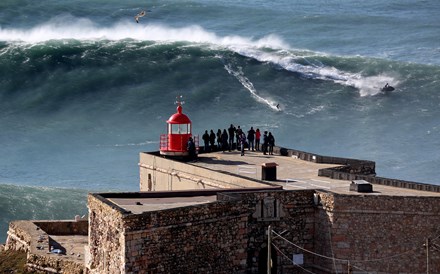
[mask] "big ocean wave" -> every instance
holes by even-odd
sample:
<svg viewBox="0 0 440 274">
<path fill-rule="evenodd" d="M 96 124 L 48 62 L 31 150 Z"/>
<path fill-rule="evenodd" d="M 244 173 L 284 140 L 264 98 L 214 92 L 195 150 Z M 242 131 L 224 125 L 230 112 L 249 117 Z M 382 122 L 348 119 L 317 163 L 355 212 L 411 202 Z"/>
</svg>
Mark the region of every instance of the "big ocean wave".
<svg viewBox="0 0 440 274">
<path fill-rule="evenodd" d="M 75 215 L 85 216 L 87 213 L 86 201 L 87 197 L 87 191 L 83 190 L 40 187 L 18 186 L 14 185 L 0 184 L 0 207 L 2 211 L 0 215 L 0 244 L 5 241 L 7 226 L 10 220 L 32 219 L 37 220 L 64 219 L 73 219 Z"/>
<path fill-rule="evenodd" d="M 141 57 L 151 55 L 152 51 L 157 51 L 168 54 L 173 51 L 169 47 L 196 47 L 210 51 L 210 55 L 223 56 L 225 51 L 235 53 L 245 58 L 250 58 L 264 64 L 269 64 L 303 78 L 314 80 L 327 81 L 353 88 L 358 91 L 361 96 L 376 95 L 384 84 L 388 82 L 398 86 L 402 81 L 402 76 L 387 69 L 391 66 L 389 61 L 356 56 L 352 57 L 332 56 L 328 54 L 293 48 L 285 43 L 281 38 L 275 35 L 269 35 L 257 39 L 238 36 L 219 36 L 196 25 L 179 28 L 173 28 L 159 24 L 139 25 L 127 20 L 122 20 L 107 28 L 99 27 L 88 19 L 80 19 L 69 16 L 59 16 L 45 23 L 26 30 L 18 29 L 0 29 L 0 40 L 3 44 L 0 51 L 0 58 L 14 58 L 8 62 L 3 62 L 5 67 L 18 60 L 24 63 L 32 61 L 32 53 L 37 49 L 43 50 L 41 54 L 47 62 L 53 61 L 53 56 L 59 56 L 61 60 L 55 60 L 55 65 L 63 62 L 62 56 L 70 57 L 75 56 L 90 63 L 95 59 L 105 58 L 127 62 L 126 54 L 137 52 Z M 226 62 L 224 69 L 238 80 L 252 95 L 256 100 L 263 103 L 276 110 L 274 102 L 257 94 L 256 90 L 252 88 L 249 78 L 245 81 L 246 75 L 238 68 Z M 141 61 L 129 59 L 131 63 L 126 65 L 136 66 Z M 20 59 L 16 55 L 29 55 Z M 145 59 L 140 58 L 144 63 Z"/>
</svg>

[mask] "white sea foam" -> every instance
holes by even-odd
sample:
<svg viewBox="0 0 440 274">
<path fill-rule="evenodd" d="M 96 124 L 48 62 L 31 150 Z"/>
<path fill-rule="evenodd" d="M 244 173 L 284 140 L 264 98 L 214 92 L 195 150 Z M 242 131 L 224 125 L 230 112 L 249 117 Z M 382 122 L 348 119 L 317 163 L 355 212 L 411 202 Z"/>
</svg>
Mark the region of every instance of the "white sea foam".
<svg viewBox="0 0 440 274">
<path fill-rule="evenodd" d="M 255 98 L 257 101 L 265 104 L 275 111 L 280 111 L 280 110 L 277 106 L 276 102 L 272 100 L 267 98 L 263 98 L 262 96 L 258 95 L 256 90 L 254 86 L 250 80 L 246 77 L 244 75 L 241 68 L 233 69 L 231 65 L 232 64 L 227 64 L 224 66 L 227 72 L 235 77 L 251 94 L 253 98 Z"/>
<path fill-rule="evenodd" d="M 128 39 L 154 41 L 162 43 L 181 41 L 206 44 L 216 47 L 223 47 L 247 57 L 253 58 L 261 62 L 266 62 L 274 64 L 288 71 L 298 73 L 306 78 L 329 81 L 358 89 L 361 96 L 370 96 L 379 93 L 382 86 L 388 82 L 396 85 L 397 81 L 394 77 L 387 75 L 365 77 L 358 73 L 342 71 L 334 67 L 327 66 L 319 62 L 314 62 L 306 65 L 299 61 L 305 61 L 304 56 L 297 56 L 294 52 L 280 37 L 271 34 L 259 39 L 255 39 L 233 35 L 221 37 L 196 25 L 179 28 L 173 28 L 165 25 L 152 23 L 142 24 L 137 24 L 133 21 L 122 20 L 107 28 L 99 26 L 89 19 L 77 18 L 70 15 L 61 15 L 54 18 L 45 23 L 30 29 L 10 29 L 0 28 L 0 41 L 36 43 L 52 40 L 74 39 L 83 41 L 98 40 L 105 40 L 116 41 L 124 39 Z M 275 103 L 258 95 L 249 80 L 244 78 L 242 72 L 234 71 L 228 71 L 233 75 L 261 102 L 266 102 L 272 109 L 277 109 Z M 319 52 L 310 58 L 321 56 Z"/>
<path fill-rule="evenodd" d="M 388 75 L 382 74 L 375 76 L 363 77 L 348 79 L 346 84 L 357 88 L 360 92 L 360 96 L 372 96 L 381 93 L 381 88 L 387 83 L 392 83 L 395 88 L 399 83 L 399 79 Z"/>
<path fill-rule="evenodd" d="M 312 64 L 308 65 L 303 65 L 298 62 L 301 57 L 296 56 L 292 53 L 288 53 L 284 50 L 282 50 L 271 52 L 267 52 L 254 48 L 243 48 L 235 49 L 235 51 L 245 56 L 253 58 L 261 62 L 266 62 L 278 65 L 279 66 L 288 71 L 298 73 L 304 77 L 312 79 L 331 81 L 335 83 L 356 88 L 361 96 L 370 96 L 375 95 L 381 92 L 380 89 L 387 83 L 393 83 L 393 85 L 398 85 L 399 81 L 394 77 L 387 75 L 368 76 L 368 77 L 363 76 L 359 73 L 346 72 L 333 67 L 322 65 L 316 65 Z"/>
<path fill-rule="evenodd" d="M 180 28 L 174 28 L 159 24 L 152 23 L 142 24 L 137 24 L 133 21 L 126 20 L 122 20 L 107 28 L 99 26 L 89 19 L 82 18 L 78 18 L 68 15 L 63 15 L 55 17 L 47 22 L 29 29 L 14 29 L 0 28 L 0 41 L 19 42 L 35 43 L 53 40 L 71 39 L 82 40 L 117 40 L 128 39 L 158 41 L 187 41 L 197 43 L 208 43 L 225 46 L 236 45 L 252 45 L 257 47 L 286 48 L 287 46 L 281 39 L 274 35 L 269 35 L 257 40 L 233 35 L 221 37 L 211 32 L 205 30 L 201 27 L 197 25 L 193 25 Z"/>
</svg>

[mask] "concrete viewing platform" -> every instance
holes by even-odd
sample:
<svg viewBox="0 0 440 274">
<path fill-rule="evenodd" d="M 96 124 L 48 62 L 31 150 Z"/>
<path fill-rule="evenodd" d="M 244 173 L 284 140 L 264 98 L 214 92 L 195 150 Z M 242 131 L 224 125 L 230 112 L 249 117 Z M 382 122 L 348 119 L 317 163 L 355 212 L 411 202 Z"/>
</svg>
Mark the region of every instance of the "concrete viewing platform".
<svg viewBox="0 0 440 274">
<path fill-rule="evenodd" d="M 299 159 L 295 156 L 291 157 L 278 155 L 263 155 L 263 152 L 245 150 L 245 155 L 240 157 L 240 151 L 215 152 L 200 154 L 197 160 L 189 164 L 195 165 L 216 171 L 221 171 L 258 180 L 262 179 L 262 165 L 266 163 L 277 163 L 276 169 L 277 176 L 276 181 L 264 181 L 269 183 L 281 186 L 287 190 L 314 189 L 319 189 L 341 194 L 360 195 L 381 195 L 404 196 L 429 196 L 440 197 L 440 193 L 382 185 L 373 185 L 373 192 L 369 193 L 361 193 L 350 190 L 351 180 L 341 180 L 318 176 L 318 170 L 323 169 L 342 166 L 335 164 L 325 164 L 306 161 Z"/>
</svg>

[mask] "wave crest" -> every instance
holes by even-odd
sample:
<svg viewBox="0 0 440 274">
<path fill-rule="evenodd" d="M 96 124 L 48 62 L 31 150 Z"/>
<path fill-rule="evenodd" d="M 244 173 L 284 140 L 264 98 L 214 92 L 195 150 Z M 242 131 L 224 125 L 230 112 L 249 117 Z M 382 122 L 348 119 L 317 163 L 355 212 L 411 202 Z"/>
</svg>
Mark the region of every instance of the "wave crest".
<svg viewBox="0 0 440 274">
<path fill-rule="evenodd" d="M 116 41 L 128 39 L 159 42 L 178 42 L 183 41 L 192 43 L 205 44 L 214 47 L 221 47 L 261 62 L 271 63 L 285 70 L 296 73 L 305 78 L 328 81 L 356 88 L 361 96 L 375 95 L 380 92 L 380 88 L 387 82 L 397 85 L 398 81 L 394 77 L 387 75 L 376 75 L 364 77 L 360 73 L 344 71 L 330 65 L 323 64 L 318 59 L 326 54 L 313 53 L 305 51 L 293 50 L 278 36 L 270 34 L 259 39 L 255 39 L 233 35 L 221 37 L 197 25 L 186 26 L 181 28 L 174 28 L 155 23 L 137 24 L 133 21 L 124 19 L 107 28 L 98 25 L 89 19 L 74 17 L 70 15 L 60 15 L 42 24 L 28 30 L 0 28 L 0 41 L 12 42 L 37 43 L 53 40 L 73 39 L 82 41 L 99 40 L 105 40 Z M 269 104 L 273 109 L 273 103 Z"/>
<path fill-rule="evenodd" d="M 20 42 L 35 43 L 53 40 L 73 39 L 80 40 L 120 40 L 127 39 L 157 41 L 186 41 L 196 43 L 207 43 L 224 46 L 237 45 L 252 45 L 257 47 L 286 48 L 288 47 L 283 40 L 275 35 L 271 34 L 256 40 L 249 38 L 234 35 L 221 37 L 211 32 L 207 31 L 200 26 L 196 25 L 187 26 L 180 28 L 174 28 L 155 23 L 137 24 L 126 19 L 118 21 L 113 25 L 109 27 L 103 27 L 99 26 L 89 19 L 83 18 L 77 18 L 70 15 L 60 15 L 43 24 L 39 25 L 27 30 L 0 28 L 0 40 L 10 42 Z"/>
</svg>

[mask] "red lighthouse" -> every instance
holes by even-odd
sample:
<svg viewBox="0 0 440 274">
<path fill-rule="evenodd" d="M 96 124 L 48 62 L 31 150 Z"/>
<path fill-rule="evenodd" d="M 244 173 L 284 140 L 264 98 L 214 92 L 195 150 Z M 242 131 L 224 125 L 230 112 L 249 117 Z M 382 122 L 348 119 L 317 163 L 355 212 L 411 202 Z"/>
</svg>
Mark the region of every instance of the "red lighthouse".
<svg viewBox="0 0 440 274">
<path fill-rule="evenodd" d="M 191 121 L 188 116 L 182 113 L 182 105 L 184 102 L 180 100 L 182 96 L 176 101 L 177 107 L 177 113 L 173 114 L 167 121 L 168 126 L 167 129 L 167 134 L 162 134 L 160 138 L 160 154 L 168 156 L 191 156 L 188 147 L 189 140 L 192 136 L 191 129 Z M 193 147 L 195 152 L 195 140 L 193 140 Z"/>
</svg>

